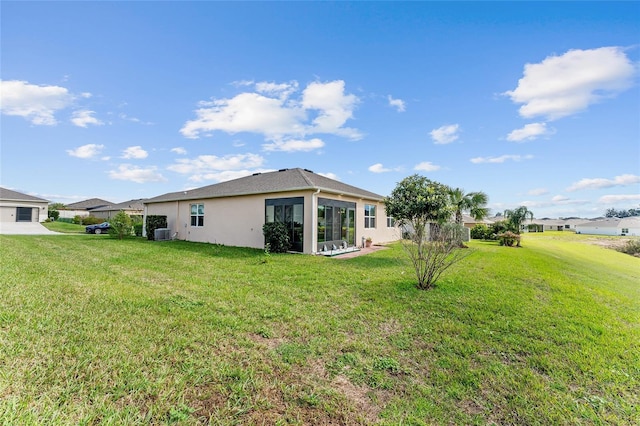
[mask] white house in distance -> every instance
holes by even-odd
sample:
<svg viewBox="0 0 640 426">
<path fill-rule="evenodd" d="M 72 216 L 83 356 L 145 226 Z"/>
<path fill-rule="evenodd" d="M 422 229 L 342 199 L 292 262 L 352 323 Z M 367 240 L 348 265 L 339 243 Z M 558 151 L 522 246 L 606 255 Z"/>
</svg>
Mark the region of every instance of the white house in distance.
<svg viewBox="0 0 640 426">
<path fill-rule="evenodd" d="M 44 222 L 48 216 L 48 200 L 0 187 L 0 222 Z"/>
<path fill-rule="evenodd" d="M 618 236 L 640 236 L 640 217 L 634 216 L 636 217 L 616 218 L 610 218 L 586 222 L 576 225 L 576 233 L 583 234 Z"/>
<path fill-rule="evenodd" d="M 392 218 L 386 216 L 382 196 L 314 173 L 308 169 L 294 168 L 253 175 L 186 191 L 175 192 L 144 200 L 145 218 L 150 215 L 166 215 L 170 234 L 181 240 L 215 243 L 233 246 L 264 248 L 263 225 L 267 222 L 279 221 L 285 223 L 290 231 L 293 251 L 310 254 L 316 254 L 333 248 L 361 246 L 366 238 L 371 238 L 375 244 L 399 240 L 401 235 Z"/>
</svg>

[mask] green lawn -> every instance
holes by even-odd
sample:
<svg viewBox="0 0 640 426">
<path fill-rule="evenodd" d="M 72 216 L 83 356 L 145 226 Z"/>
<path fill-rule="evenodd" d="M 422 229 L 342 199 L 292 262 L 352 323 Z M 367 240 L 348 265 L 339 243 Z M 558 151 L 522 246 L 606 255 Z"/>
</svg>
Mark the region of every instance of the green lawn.
<svg viewBox="0 0 640 426">
<path fill-rule="evenodd" d="M 183 242 L 150 242 L 143 239 L 116 240 L 104 235 L 0 236 L 0 424 L 278 424 L 465 424 L 572 425 L 637 424 L 640 419 L 640 259 L 588 243 L 588 238 L 566 233 L 525 234 L 522 248 L 504 248 L 490 242 L 471 241 L 472 254 L 448 272 L 433 291 L 416 290 L 412 270 L 399 245 L 351 260 L 300 255 L 268 255 L 256 250 Z"/>
</svg>

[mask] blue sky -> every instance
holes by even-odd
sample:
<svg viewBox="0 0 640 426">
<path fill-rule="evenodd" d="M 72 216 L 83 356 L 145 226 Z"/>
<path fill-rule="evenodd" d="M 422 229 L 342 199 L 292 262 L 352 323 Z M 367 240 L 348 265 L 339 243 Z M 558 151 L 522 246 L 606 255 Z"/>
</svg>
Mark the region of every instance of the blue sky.
<svg viewBox="0 0 640 426">
<path fill-rule="evenodd" d="M 488 193 L 492 214 L 525 204 L 538 217 L 601 216 L 607 208 L 636 208 L 640 203 L 640 2 L 356 2 L 1 2 L 1 186 L 67 204 L 95 197 L 118 202 L 203 186 L 261 171 L 301 167 L 386 196 L 402 178 L 417 173 L 453 187 Z"/>
</svg>

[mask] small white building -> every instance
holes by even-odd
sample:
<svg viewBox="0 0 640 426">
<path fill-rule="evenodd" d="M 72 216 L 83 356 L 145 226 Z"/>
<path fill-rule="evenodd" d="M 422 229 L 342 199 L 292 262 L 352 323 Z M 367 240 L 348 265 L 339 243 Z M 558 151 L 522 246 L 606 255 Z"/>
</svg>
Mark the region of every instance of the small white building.
<svg viewBox="0 0 640 426">
<path fill-rule="evenodd" d="M 576 233 L 583 234 L 617 236 L 640 236 L 640 217 L 634 216 L 635 217 L 617 218 L 608 218 L 586 222 L 576 225 Z"/>
<path fill-rule="evenodd" d="M 48 216 L 48 200 L 43 199 L 15 191 L 0 187 L 0 222 L 44 222 Z"/>
</svg>

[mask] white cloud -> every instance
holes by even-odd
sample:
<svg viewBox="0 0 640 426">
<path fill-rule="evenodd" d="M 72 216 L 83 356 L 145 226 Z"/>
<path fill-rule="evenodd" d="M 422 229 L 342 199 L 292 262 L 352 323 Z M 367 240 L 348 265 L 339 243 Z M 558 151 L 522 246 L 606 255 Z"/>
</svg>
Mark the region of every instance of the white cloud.
<svg viewBox="0 0 640 426">
<path fill-rule="evenodd" d="M 98 144 L 88 144 L 75 148 L 77 149 L 67 150 L 67 153 L 71 156 L 86 159 L 93 158 L 99 155 L 104 148 L 104 145 Z"/>
<path fill-rule="evenodd" d="M 569 201 L 571 200 L 567 197 L 562 195 L 557 195 L 553 197 L 552 197 L 551 201 L 554 202 L 564 202 Z"/>
<path fill-rule="evenodd" d="M 261 145 L 265 151 L 280 151 L 287 152 L 306 151 L 306 152 L 322 148 L 326 145 L 322 140 L 317 138 L 314 138 L 310 140 L 300 140 L 296 139 L 284 140 L 279 140 L 266 144 Z"/>
<path fill-rule="evenodd" d="M 329 172 L 325 173 L 319 172 L 316 174 L 335 180 L 340 181 L 340 178 L 336 174 Z"/>
<path fill-rule="evenodd" d="M 627 186 L 640 183 L 640 175 L 626 174 L 614 177 L 614 179 L 598 178 L 588 178 L 582 179 L 568 187 L 566 190 L 570 192 L 579 190 L 608 188 L 616 186 Z"/>
<path fill-rule="evenodd" d="M 326 83 L 315 82 L 308 85 L 303 92 L 302 101 L 302 106 L 307 110 L 314 110 L 318 111 L 316 117 L 308 128 L 308 131 L 312 133 L 325 133 L 341 135 L 355 140 L 359 139 L 363 136 L 355 129 L 341 127 L 353 116 L 353 112 L 359 100 L 355 95 L 350 94 L 346 95 L 344 91 L 345 82 L 341 80 L 337 80 Z"/>
<path fill-rule="evenodd" d="M 529 123 L 531 124 L 526 124 L 523 128 L 514 130 L 507 135 L 507 140 L 515 142 L 521 142 L 525 140 L 532 140 L 536 139 L 540 136 L 551 134 L 554 132 L 547 128 L 546 123 Z"/>
<path fill-rule="evenodd" d="M 419 171 L 425 171 L 427 172 L 436 171 L 442 168 L 441 167 L 437 165 L 435 165 L 430 162 L 421 162 L 414 167 L 414 170 Z"/>
<path fill-rule="evenodd" d="M 104 123 L 100 120 L 94 117 L 93 118 L 94 111 L 88 110 L 79 110 L 73 112 L 72 116 L 71 121 L 75 126 L 86 128 L 89 124 L 96 125 L 103 125 Z"/>
<path fill-rule="evenodd" d="M 395 99 L 390 95 L 388 95 L 388 99 L 389 103 L 390 106 L 396 108 L 398 112 L 404 112 L 406 109 L 406 105 L 404 101 L 400 99 Z"/>
<path fill-rule="evenodd" d="M 632 202 L 636 202 L 640 201 L 640 194 L 628 194 L 624 195 L 606 195 L 599 198 L 598 203 L 603 204 L 612 204 Z"/>
<path fill-rule="evenodd" d="M 471 159 L 470 161 L 475 164 L 488 163 L 503 163 L 507 161 L 516 161 L 516 162 L 524 160 L 528 160 L 534 158 L 533 155 L 504 155 L 497 157 L 476 157 Z"/>
<path fill-rule="evenodd" d="M 180 131 L 185 137 L 194 138 L 209 134 L 217 130 L 232 134 L 240 132 L 248 132 L 262 134 L 267 140 L 277 140 L 287 137 L 303 137 L 310 134 L 321 133 L 340 135 L 352 139 L 358 139 L 362 137 L 359 130 L 343 127 L 346 121 L 352 118 L 358 98 L 354 95 L 344 93 L 344 82 L 340 80 L 326 83 L 312 82 L 303 91 L 299 99 L 289 99 L 298 89 L 297 82 L 281 84 L 271 83 L 255 83 L 256 92 L 245 92 L 228 99 L 217 99 L 200 103 L 200 107 L 196 112 L 196 119 L 187 121 Z"/>
<path fill-rule="evenodd" d="M 381 163 L 377 163 L 373 165 L 371 165 L 368 169 L 369 171 L 375 173 L 383 173 L 392 171 L 392 169 L 386 168 Z"/>
<path fill-rule="evenodd" d="M 261 172 L 264 170 L 256 168 L 261 167 L 264 162 L 264 158 L 259 155 L 249 153 L 245 154 L 231 155 L 220 157 L 212 155 L 203 155 L 199 156 L 194 159 L 179 159 L 173 164 L 166 168 L 169 170 L 178 173 L 191 175 L 189 179 L 195 181 L 209 180 L 222 181 L 244 176 L 257 172 Z"/>
<path fill-rule="evenodd" d="M 110 179 L 119 180 L 130 181 L 138 183 L 157 182 L 163 182 L 168 180 L 158 172 L 156 167 L 148 167 L 144 168 L 128 164 L 121 164 L 117 170 L 111 170 L 108 174 Z"/>
<path fill-rule="evenodd" d="M 174 147 L 176 148 L 172 148 L 170 151 L 180 155 L 185 155 L 187 154 L 187 150 L 185 148 L 181 147 Z"/>
<path fill-rule="evenodd" d="M 526 118 L 544 116 L 551 120 L 574 114 L 588 108 L 588 106 L 606 97 L 610 97 L 632 86 L 636 68 L 620 47 L 603 47 L 589 50 L 571 50 L 560 56 L 549 56 L 539 63 L 525 65 L 523 77 L 519 81 L 516 90 L 504 92 L 514 103 L 523 104 L 519 110 L 521 116 Z"/>
<path fill-rule="evenodd" d="M 144 150 L 141 146 L 132 146 L 127 148 L 123 151 L 123 153 L 122 158 L 129 159 L 143 159 L 147 157 L 148 156 L 148 152 Z"/>
<path fill-rule="evenodd" d="M 122 119 L 128 121 L 145 125 L 151 125 L 155 124 L 153 122 L 143 121 L 140 119 L 136 117 L 132 117 L 127 115 L 123 113 L 121 113 L 117 116 Z"/>
<path fill-rule="evenodd" d="M 56 112 L 65 108 L 72 104 L 74 98 L 66 88 L 58 86 L 40 85 L 31 84 L 25 81 L 13 80 L 2 80 L 0 83 L 0 95 L 1 99 L 0 106 L 2 114 L 22 117 L 28 120 L 35 125 L 56 125 L 57 121 L 55 117 Z"/>
<path fill-rule="evenodd" d="M 526 193 L 529 195 L 537 196 L 542 195 L 544 195 L 548 193 L 548 190 L 544 188 L 538 188 L 530 190 Z"/>
<path fill-rule="evenodd" d="M 452 125 L 445 125 L 439 128 L 432 130 L 430 134 L 435 144 L 447 144 L 453 142 L 459 138 L 459 124 L 454 124 Z"/>
<path fill-rule="evenodd" d="M 259 82 L 255 84 L 255 87 L 258 92 L 276 96 L 279 98 L 287 98 L 298 90 L 298 81 L 293 81 L 289 83 L 281 83 L 281 84 L 265 82 Z"/>
</svg>

